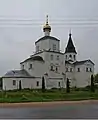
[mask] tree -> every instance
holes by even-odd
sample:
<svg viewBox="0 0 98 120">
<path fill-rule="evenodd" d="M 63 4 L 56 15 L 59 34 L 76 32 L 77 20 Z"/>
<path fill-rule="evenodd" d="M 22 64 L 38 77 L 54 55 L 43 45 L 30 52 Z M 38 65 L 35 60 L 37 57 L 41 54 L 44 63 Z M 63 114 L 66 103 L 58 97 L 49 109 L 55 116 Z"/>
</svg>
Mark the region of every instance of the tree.
<svg viewBox="0 0 98 120">
<path fill-rule="evenodd" d="M 0 89 L 2 89 L 3 85 L 3 80 L 1 76 L 0 81 Z"/>
<path fill-rule="evenodd" d="M 94 77 L 95 83 L 98 83 L 98 72 Z"/>
<path fill-rule="evenodd" d="M 91 77 L 91 92 L 94 92 L 95 90 L 94 82 L 94 78 L 92 74 Z"/>
<path fill-rule="evenodd" d="M 67 77 L 66 88 L 66 92 L 69 93 L 70 91 L 70 82 L 68 78 Z"/>
<path fill-rule="evenodd" d="M 45 80 L 43 76 L 42 78 L 42 90 L 44 93 L 45 89 Z"/>
<path fill-rule="evenodd" d="M 19 82 L 19 90 L 21 90 L 22 89 L 21 80 Z"/>
</svg>

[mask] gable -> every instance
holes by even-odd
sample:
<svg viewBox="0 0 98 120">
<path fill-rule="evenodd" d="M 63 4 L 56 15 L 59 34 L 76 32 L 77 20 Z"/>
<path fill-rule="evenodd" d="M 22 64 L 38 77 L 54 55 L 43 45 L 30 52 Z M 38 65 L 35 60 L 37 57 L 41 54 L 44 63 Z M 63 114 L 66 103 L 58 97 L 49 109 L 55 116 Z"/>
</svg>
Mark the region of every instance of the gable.
<svg viewBox="0 0 98 120">
<path fill-rule="evenodd" d="M 94 65 L 94 64 L 91 60 L 87 60 L 84 64 L 88 66 Z"/>
</svg>

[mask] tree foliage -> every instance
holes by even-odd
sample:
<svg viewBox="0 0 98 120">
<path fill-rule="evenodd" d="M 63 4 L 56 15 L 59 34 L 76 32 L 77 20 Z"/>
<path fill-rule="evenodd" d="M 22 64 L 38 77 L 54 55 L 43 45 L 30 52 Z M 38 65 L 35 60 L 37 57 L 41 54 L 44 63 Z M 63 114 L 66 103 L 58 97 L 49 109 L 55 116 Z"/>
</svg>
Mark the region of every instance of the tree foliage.
<svg viewBox="0 0 98 120">
<path fill-rule="evenodd" d="M 95 76 L 91 75 L 91 92 L 94 92 L 95 90 L 94 81 L 94 77 Z"/>
<path fill-rule="evenodd" d="M 22 88 L 21 79 L 19 82 L 19 90 L 23 89 Z"/>
<path fill-rule="evenodd" d="M 0 89 L 2 89 L 3 85 L 3 80 L 4 79 L 0 78 Z"/>
<path fill-rule="evenodd" d="M 70 82 L 68 78 L 67 77 L 66 88 L 66 92 L 69 93 L 70 91 Z"/>
<path fill-rule="evenodd" d="M 42 78 L 42 90 L 44 93 L 45 89 L 45 80 L 43 76 Z"/>
<path fill-rule="evenodd" d="M 98 83 L 98 72 L 94 77 L 95 83 Z"/>
</svg>

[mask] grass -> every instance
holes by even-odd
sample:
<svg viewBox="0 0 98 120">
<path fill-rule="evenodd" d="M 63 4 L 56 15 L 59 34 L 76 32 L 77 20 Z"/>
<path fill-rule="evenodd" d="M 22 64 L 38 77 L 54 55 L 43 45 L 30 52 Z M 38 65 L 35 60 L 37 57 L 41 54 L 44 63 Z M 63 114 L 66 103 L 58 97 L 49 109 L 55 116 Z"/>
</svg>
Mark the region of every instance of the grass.
<svg viewBox="0 0 98 120">
<path fill-rule="evenodd" d="M 70 93 L 66 93 L 65 89 L 59 90 L 56 89 L 52 90 L 46 90 L 44 93 L 40 90 L 24 90 L 18 91 L 18 90 L 3 92 L 5 91 L 1 92 L 0 93 L 0 103 L 14 103 L 29 102 L 41 102 L 56 101 L 69 101 L 84 100 L 88 100 L 93 99 L 97 100 L 98 98 L 98 90 L 95 91 L 95 93 L 92 93 L 88 90 L 80 90 L 74 91 L 76 90 L 71 90 L 71 92 Z"/>
</svg>

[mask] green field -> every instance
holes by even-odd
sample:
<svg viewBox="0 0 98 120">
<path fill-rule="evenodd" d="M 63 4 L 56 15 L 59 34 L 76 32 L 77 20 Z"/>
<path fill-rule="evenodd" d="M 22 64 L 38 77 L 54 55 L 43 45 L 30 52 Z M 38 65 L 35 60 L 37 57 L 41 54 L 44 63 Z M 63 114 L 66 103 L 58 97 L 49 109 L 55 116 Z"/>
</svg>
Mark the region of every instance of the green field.
<svg viewBox="0 0 98 120">
<path fill-rule="evenodd" d="M 66 90 L 64 89 L 56 90 L 58 89 L 53 89 L 51 90 L 46 90 L 44 93 L 40 90 L 25 90 L 17 91 L 19 90 L 9 91 L 4 92 L 6 91 L 4 91 L 0 92 L 0 103 L 12 103 L 27 102 L 40 102 L 55 101 L 69 101 L 84 100 L 96 99 L 97 101 L 98 97 L 98 90 L 97 90 L 93 93 L 92 94 L 89 90 L 85 89 L 77 90 L 79 89 L 75 90 L 71 90 L 71 92 L 70 93 L 66 93 Z"/>
</svg>

